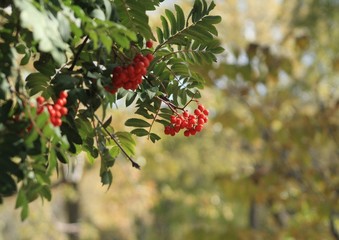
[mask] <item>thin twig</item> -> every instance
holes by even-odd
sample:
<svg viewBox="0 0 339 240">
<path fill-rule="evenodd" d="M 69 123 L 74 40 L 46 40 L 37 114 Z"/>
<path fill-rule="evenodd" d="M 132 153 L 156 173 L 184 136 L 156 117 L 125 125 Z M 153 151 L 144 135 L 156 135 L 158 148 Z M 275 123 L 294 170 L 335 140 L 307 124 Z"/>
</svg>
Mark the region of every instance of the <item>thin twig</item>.
<svg viewBox="0 0 339 240">
<path fill-rule="evenodd" d="M 159 108 L 157 110 L 155 115 L 149 128 L 148 140 L 150 137 L 150 133 L 151 135 L 152 128 L 155 122 L 157 117 L 158 117 L 160 109 L 161 109 L 161 106 L 159 106 Z"/>
<path fill-rule="evenodd" d="M 123 153 L 128 159 L 132 164 L 132 167 L 134 167 L 140 170 L 140 165 L 135 162 L 127 153 L 121 145 L 117 139 L 114 133 L 109 132 L 103 125 L 103 124 L 99 118 L 95 115 L 94 116 L 98 122 L 99 124 L 110 137 L 113 140 Z"/>
<path fill-rule="evenodd" d="M 73 71 L 73 70 L 80 55 L 80 53 L 81 53 L 89 38 L 89 36 L 86 36 L 84 40 L 80 46 L 74 57 L 72 64 L 69 69 L 69 71 Z"/>
</svg>

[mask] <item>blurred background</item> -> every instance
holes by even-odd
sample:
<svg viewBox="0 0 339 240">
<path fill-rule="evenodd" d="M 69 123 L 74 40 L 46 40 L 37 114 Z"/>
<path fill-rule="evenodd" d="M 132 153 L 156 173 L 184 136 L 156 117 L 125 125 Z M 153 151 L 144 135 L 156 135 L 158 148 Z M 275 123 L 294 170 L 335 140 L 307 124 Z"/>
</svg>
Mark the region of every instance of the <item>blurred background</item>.
<svg viewBox="0 0 339 240">
<path fill-rule="evenodd" d="M 0 240 L 15 239 L 44 239 L 171 240 L 273 239 L 284 240 L 300 240 L 339 239 L 339 22 L 339 0 L 216 0 L 217 6 L 214 13 L 222 16 L 223 20 L 219 25 L 220 41 L 226 50 L 215 65 L 200 67 L 207 82 L 201 101 L 210 111 L 210 120 L 205 129 L 196 136 L 188 138 L 178 135 L 174 137 L 162 135 L 163 139 L 155 144 L 145 139 L 137 139 L 137 153 L 134 159 L 143 166 L 141 172 L 131 167 L 129 162 L 122 157 L 117 160 L 113 170 L 113 183 L 110 189 L 102 188 L 99 176 L 99 162 L 89 166 L 84 155 L 74 160 L 74 164 L 64 171 L 64 181 L 55 178 L 53 198 L 51 202 L 36 201 L 30 205 L 30 217 L 24 222 L 20 222 L 19 210 L 14 210 L 15 198 L 7 198 L 0 208 Z M 122 124 L 133 113 L 133 109 L 112 109 L 113 125 L 116 130 L 128 130 Z M 157 26 L 164 7 L 172 9 L 174 2 L 189 10 L 193 1 L 166 1 L 156 14 L 151 15 L 151 23 Z"/>
</svg>

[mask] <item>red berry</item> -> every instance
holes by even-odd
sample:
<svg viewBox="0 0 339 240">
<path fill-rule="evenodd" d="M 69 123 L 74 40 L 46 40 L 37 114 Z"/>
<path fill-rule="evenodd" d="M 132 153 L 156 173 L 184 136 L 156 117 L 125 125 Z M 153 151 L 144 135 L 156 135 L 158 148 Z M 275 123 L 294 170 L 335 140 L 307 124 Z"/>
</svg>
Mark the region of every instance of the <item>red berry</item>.
<svg viewBox="0 0 339 240">
<path fill-rule="evenodd" d="M 134 85 L 130 82 L 127 82 L 124 86 L 125 89 L 128 90 L 132 88 L 133 86 Z"/>
<path fill-rule="evenodd" d="M 202 113 L 201 112 L 199 109 L 195 109 L 194 114 L 198 116 Z"/>
<path fill-rule="evenodd" d="M 176 123 L 176 116 L 172 115 L 170 119 L 171 123 L 174 124 Z"/>
<path fill-rule="evenodd" d="M 182 129 L 186 128 L 188 124 L 187 121 L 182 121 L 181 125 L 180 126 L 181 130 Z"/>
<path fill-rule="evenodd" d="M 45 102 L 45 98 L 41 96 L 39 96 L 39 98 L 38 96 L 36 100 L 39 105 L 41 105 Z"/>
<path fill-rule="evenodd" d="M 119 74 L 119 77 L 120 81 L 125 82 L 123 83 L 128 82 L 129 79 L 128 78 L 126 74 L 122 72 L 122 73 Z"/>
<path fill-rule="evenodd" d="M 61 108 L 62 107 L 58 104 L 56 104 L 53 106 L 54 110 L 59 111 Z"/>
<path fill-rule="evenodd" d="M 195 135 L 196 134 L 196 130 L 193 128 L 192 127 L 189 131 L 191 135 Z"/>
<path fill-rule="evenodd" d="M 142 82 L 142 78 L 140 77 L 136 79 L 136 83 L 139 84 L 143 83 Z"/>
<path fill-rule="evenodd" d="M 183 117 L 187 118 L 189 115 L 190 114 L 186 111 L 183 112 Z"/>
<path fill-rule="evenodd" d="M 133 76 L 135 71 L 135 70 L 133 65 L 129 65 L 127 68 L 127 72 L 129 76 Z"/>
<path fill-rule="evenodd" d="M 121 66 L 118 66 L 113 69 L 113 74 L 121 73 L 123 69 L 122 68 Z"/>
<path fill-rule="evenodd" d="M 206 109 L 202 112 L 207 116 L 209 115 L 209 111 Z"/>
<path fill-rule="evenodd" d="M 64 98 L 60 98 L 56 101 L 56 105 L 57 104 L 61 106 L 65 105 L 67 100 Z"/>
<path fill-rule="evenodd" d="M 164 132 L 167 136 L 168 135 L 170 134 L 170 126 L 166 126 Z"/>
<path fill-rule="evenodd" d="M 180 126 L 177 126 L 177 124 L 174 128 L 175 133 L 178 133 L 180 130 Z"/>
<path fill-rule="evenodd" d="M 200 104 L 199 103 L 198 108 L 202 113 L 205 109 L 205 108 L 202 104 Z"/>
<path fill-rule="evenodd" d="M 144 64 L 146 68 L 150 65 L 150 60 L 149 62 L 148 58 L 144 58 L 143 61 Z"/>
<path fill-rule="evenodd" d="M 143 56 L 139 53 L 139 54 L 136 55 L 133 60 L 134 63 L 138 63 L 138 62 L 142 61 Z"/>
<path fill-rule="evenodd" d="M 136 63 L 136 68 L 140 70 L 145 67 L 145 64 L 141 61 Z"/>
<path fill-rule="evenodd" d="M 203 125 L 201 124 L 200 124 L 196 126 L 195 129 L 198 133 L 199 132 L 203 129 Z"/>
<path fill-rule="evenodd" d="M 149 41 L 146 41 L 146 47 L 148 48 L 152 48 L 153 46 L 153 42 L 151 40 L 147 40 Z"/>
<path fill-rule="evenodd" d="M 61 91 L 59 94 L 59 98 L 60 98 L 64 99 L 68 97 L 68 93 L 65 91 Z"/>
<path fill-rule="evenodd" d="M 153 54 L 150 53 L 146 55 L 146 57 L 149 61 L 150 63 L 154 58 Z"/>
<path fill-rule="evenodd" d="M 190 136 L 190 132 L 191 131 L 187 130 L 185 131 L 184 132 L 184 136 L 189 137 Z"/>
<path fill-rule="evenodd" d="M 176 126 L 180 126 L 182 122 L 183 121 L 179 118 L 176 118 L 175 123 Z"/>
<path fill-rule="evenodd" d="M 62 122 L 60 118 L 55 118 L 57 117 L 53 118 L 52 117 L 51 121 L 54 126 L 61 126 Z"/>
<path fill-rule="evenodd" d="M 55 115 L 55 111 L 52 105 L 48 105 L 47 108 L 50 115 L 52 117 Z"/>
<path fill-rule="evenodd" d="M 55 114 L 56 119 L 57 118 L 61 118 L 62 115 L 61 115 L 60 111 L 56 111 Z"/>
<path fill-rule="evenodd" d="M 110 91 L 111 94 L 115 94 L 117 92 L 117 88 L 112 88 Z"/>
<path fill-rule="evenodd" d="M 146 68 L 142 68 L 140 72 L 140 74 L 144 76 L 144 74 L 145 76 L 147 72 Z"/>
<path fill-rule="evenodd" d="M 195 125 L 196 123 L 196 119 L 192 119 L 194 118 L 190 119 L 189 120 L 189 124 Z"/>
<path fill-rule="evenodd" d="M 42 113 L 44 109 L 43 106 L 39 106 L 37 109 L 37 114 L 41 114 Z"/>
<path fill-rule="evenodd" d="M 67 115 L 68 111 L 69 110 L 65 107 L 63 107 L 60 109 L 60 113 L 64 116 L 65 115 Z"/>
<path fill-rule="evenodd" d="M 204 118 L 200 118 L 199 116 L 198 120 L 198 124 L 202 124 L 201 125 L 205 123 Z"/>
</svg>

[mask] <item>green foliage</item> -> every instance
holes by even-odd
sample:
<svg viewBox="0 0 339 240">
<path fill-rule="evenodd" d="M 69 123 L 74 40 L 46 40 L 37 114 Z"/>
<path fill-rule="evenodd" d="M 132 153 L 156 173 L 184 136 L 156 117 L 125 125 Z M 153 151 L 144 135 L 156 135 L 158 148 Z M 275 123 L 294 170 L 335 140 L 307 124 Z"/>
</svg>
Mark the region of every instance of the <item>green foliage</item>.
<svg viewBox="0 0 339 240">
<path fill-rule="evenodd" d="M 175 5 L 175 11 L 165 10 L 165 16 L 160 17 L 162 26 L 156 29 L 159 44 L 155 49 L 154 53 L 155 59 L 152 63 L 149 70 L 150 74 L 147 79 L 148 81 L 144 84 L 145 90 L 137 101 L 137 109 L 136 113 L 147 119 L 151 119 L 164 125 L 168 124 L 170 115 L 163 115 L 158 113 L 162 110 L 161 102 L 171 102 L 176 106 L 180 105 L 185 106 L 191 99 L 200 97 L 199 89 L 203 89 L 204 79 L 191 68 L 194 65 L 207 63 L 210 64 L 216 61 L 216 55 L 223 51 L 219 43 L 215 38 L 217 35 L 217 31 L 214 25 L 221 21 L 220 16 L 210 16 L 210 11 L 216 6 L 213 2 L 208 6 L 205 1 L 196 1 L 187 19 L 185 19 L 184 12 L 179 5 Z M 147 136 L 154 142 L 160 139 L 159 136 L 151 132 L 151 127 L 147 124 L 139 122 L 126 122 L 127 126 L 131 126 L 138 127 L 131 132 L 138 136 Z M 145 127 L 150 127 L 147 134 Z"/>
<path fill-rule="evenodd" d="M 0 10 L 0 60 L 3 66 L 0 73 L 0 147 L 1 151 L 0 172 L 0 198 L 17 193 L 16 208 L 22 207 L 21 218 L 25 219 L 29 214 L 28 204 L 38 198 L 51 200 L 51 176 L 58 171 L 60 164 L 68 164 L 71 158 L 84 151 L 91 165 L 100 158 L 101 165 L 99 174 L 103 185 L 111 185 L 113 178 L 111 170 L 118 156 L 122 154 L 130 161 L 133 167 L 141 168 L 132 158 L 135 153 L 135 137 L 147 136 L 153 143 L 161 138 L 151 130 L 155 123 L 167 124 L 171 113 L 188 105 L 192 100 L 200 97 L 199 89 L 203 88 L 204 82 L 201 76 L 191 69 L 193 65 L 206 63 L 211 64 L 222 50 L 215 38 L 217 34 L 215 26 L 221 19 L 217 16 L 210 16 L 210 12 L 215 6 L 213 2 L 209 5 L 203 0 L 196 0 L 187 20 L 180 5 L 175 5 L 175 12 L 165 11 L 166 17 L 161 17 L 162 27 L 157 30 L 159 44 L 153 49 L 145 48 L 145 42 L 155 38 L 149 24 L 148 11 L 153 11 L 162 1 L 158 0 L 146 1 L 135 0 L 45 1 L 15 0 L 9 3 L 2 3 Z M 119 66 L 123 67 L 129 65 L 137 54 L 150 55 L 154 57 L 142 82 L 135 91 L 120 88 L 116 94 L 112 94 L 107 91 L 107 86 L 112 83 L 112 70 Z M 119 104 L 124 99 L 127 107 L 135 103 L 136 113 L 143 118 L 132 117 L 126 120 L 125 125 L 133 128 L 131 132 L 115 131 L 112 126 L 115 122 L 113 116 L 106 117 L 110 108 Z M 51 108 L 57 104 L 59 93 L 67 91 L 66 116 L 62 117 L 62 123 L 60 127 L 51 124 Z M 38 103 L 38 95 L 43 97 L 45 103 Z M 42 110 L 39 104 L 45 106 Z M 23 70 L 28 71 L 27 76 Z"/>
</svg>

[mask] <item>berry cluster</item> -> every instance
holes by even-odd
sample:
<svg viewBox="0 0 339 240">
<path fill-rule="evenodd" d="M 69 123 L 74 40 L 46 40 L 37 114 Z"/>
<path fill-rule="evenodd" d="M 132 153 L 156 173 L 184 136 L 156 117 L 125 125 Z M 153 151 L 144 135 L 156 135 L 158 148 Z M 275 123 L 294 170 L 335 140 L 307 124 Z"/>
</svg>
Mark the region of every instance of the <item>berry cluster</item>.
<svg viewBox="0 0 339 240">
<path fill-rule="evenodd" d="M 67 102 L 67 98 L 68 94 L 66 91 L 62 91 L 61 93 L 60 91 L 59 97 L 55 102 L 54 104 L 47 104 L 45 101 L 44 97 L 40 96 L 36 99 L 37 103 L 37 113 L 40 114 L 44 109 L 46 107 L 49 113 L 50 117 L 50 122 L 55 126 L 61 126 L 62 122 L 61 117 L 66 115 L 68 113 L 68 109 L 64 106 Z"/>
<path fill-rule="evenodd" d="M 147 74 L 147 69 L 151 62 L 154 58 L 153 54 L 149 53 L 145 55 L 139 54 L 135 56 L 132 63 L 126 66 L 118 66 L 113 69 L 113 74 L 112 81 L 111 85 L 106 86 L 105 88 L 109 93 L 115 94 L 119 88 L 123 88 L 127 90 L 136 90 L 142 82 L 142 77 Z M 153 45 L 152 41 L 147 41 L 146 46 L 151 49 Z"/>
<path fill-rule="evenodd" d="M 177 133 L 182 129 L 185 129 L 184 134 L 186 136 L 194 135 L 202 130 L 205 123 L 207 124 L 209 111 L 201 104 L 199 104 L 197 109 L 194 110 L 194 114 L 190 114 L 186 111 L 182 112 L 184 113 L 180 115 L 179 114 L 171 116 L 171 124 L 165 127 L 164 134 L 169 135 L 173 136 Z"/>
</svg>

